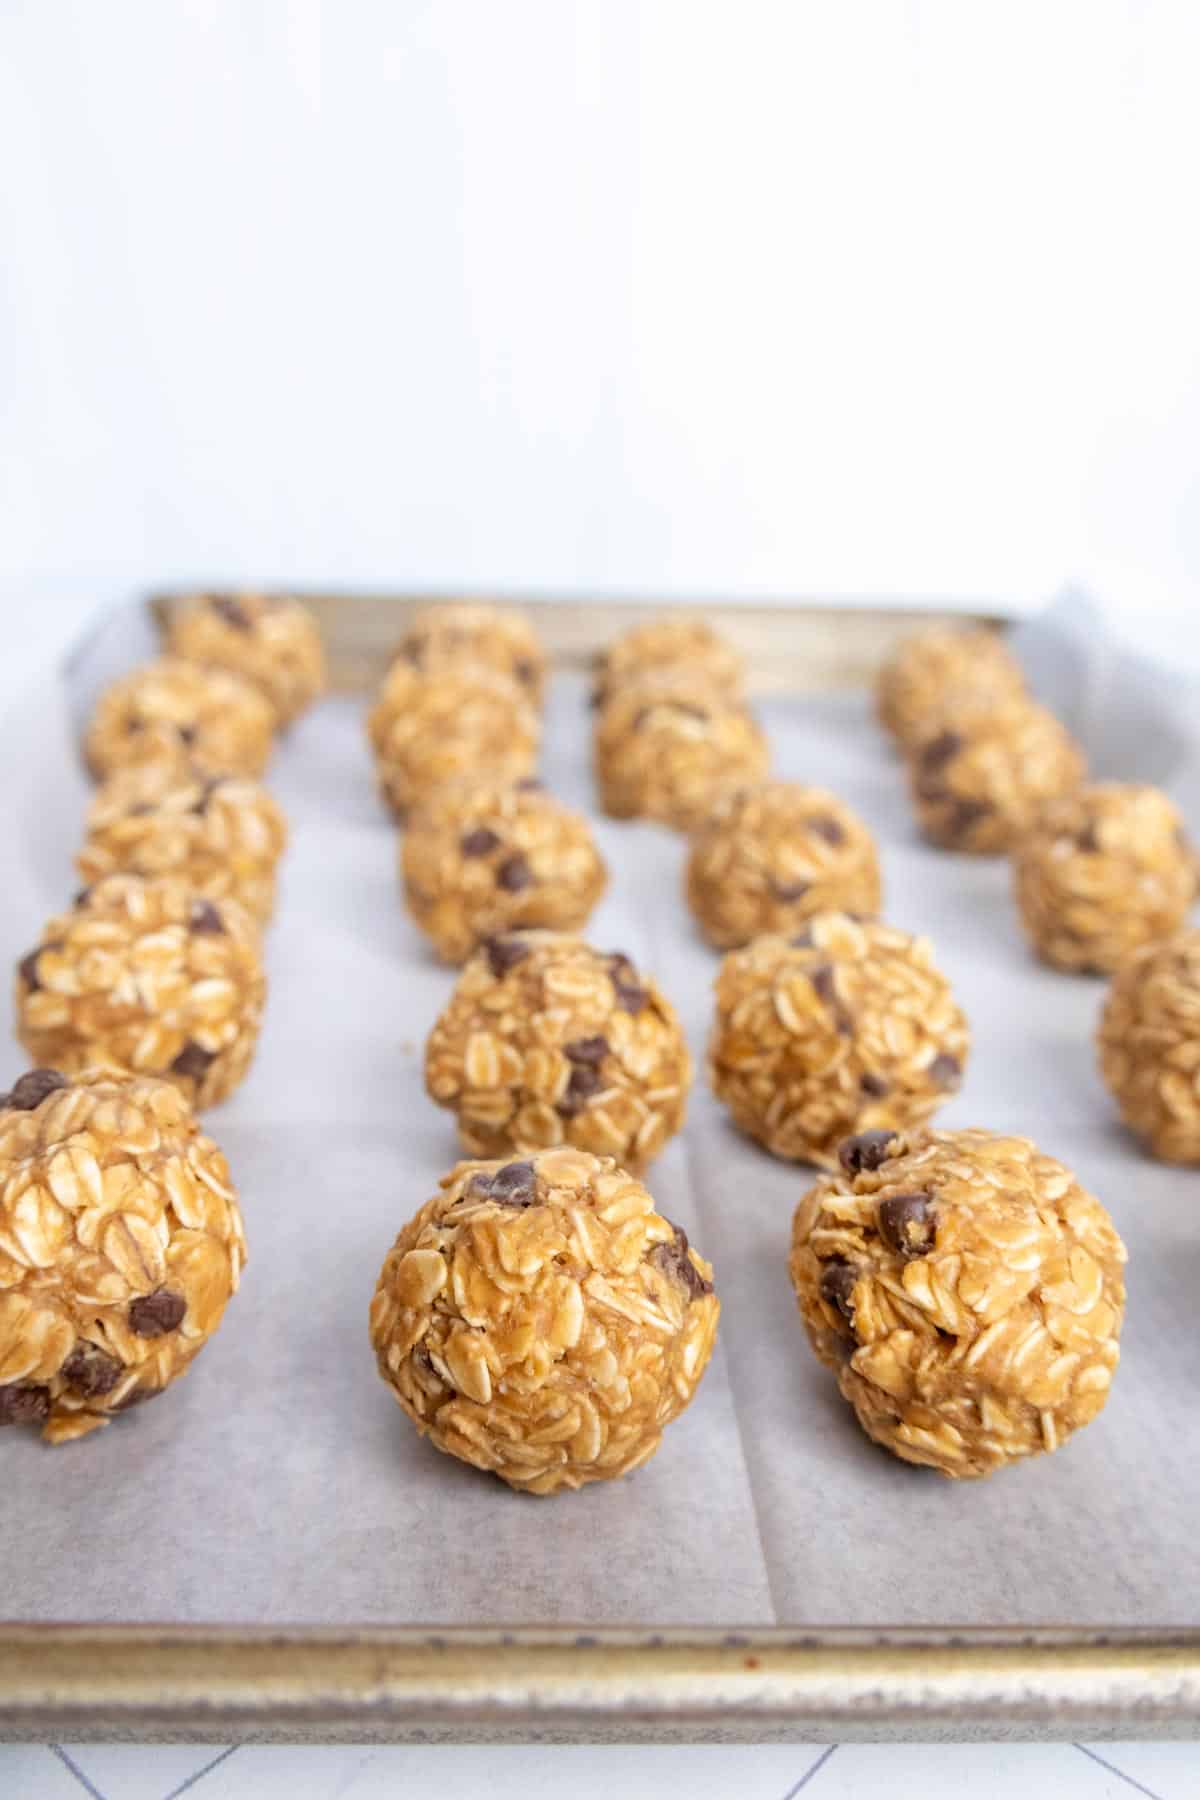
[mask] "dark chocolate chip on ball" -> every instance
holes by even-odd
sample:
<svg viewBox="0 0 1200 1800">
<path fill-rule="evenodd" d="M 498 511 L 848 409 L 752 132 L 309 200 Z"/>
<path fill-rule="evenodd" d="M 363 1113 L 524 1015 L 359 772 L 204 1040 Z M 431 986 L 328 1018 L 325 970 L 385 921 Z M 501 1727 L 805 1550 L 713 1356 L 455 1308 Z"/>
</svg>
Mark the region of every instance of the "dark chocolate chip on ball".
<svg viewBox="0 0 1200 1800">
<path fill-rule="evenodd" d="M 801 901 L 811 889 L 811 883 L 806 880 L 783 880 L 771 876 L 769 885 L 774 898 L 783 904 Z"/>
<path fill-rule="evenodd" d="M 599 1071 L 594 1065 L 586 1063 L 576 1063 L 572 1067 L 566 1090 L 555 1107 L 561 1117 L 570 1118 L 582 1111 L 591 1097 L 603 1087 L 603 1079 Z"/>
<path fill-rule="evenodd" d="M 68 1078 L 54 1069 L 39 1068 L 27 1072 L 20 1077 L 8 1094 L 3 1097 L 3 1105 L 9 1109 L 23 1111 L 34 1111 L 51 1093 L 71 1086 Z"/>
<path fill-rule="evenodd" d="M 49 1391 L 44 1385 L 17 1382 L 0 1385 L 0 1426 L 13 1425 L 42 1424 L 48 1416 L 50 1408 Z"/>
<path fill-rule="evenodd" d="M 225 928 L 221 913 L 211 901 L 204 899 L 192 903 L 189 916 L 189 928 L 193 934 L 224 934 Z"/>
<path fill-rule="evenodd" d="M 216 1057 L 216 1053 L 204 1048 L 193 1040 L 189 1040 L 170 1065 L 171 1073 L 199 1081 L 203 1080 Z"/>
<path fill-rule="evenodd" d="M 497 979 L 502 979 L 505 975 L 528 957 L 530 953 L 530 946 L 519 937 L 513 936 L 488 938 L 484 947 L 492 975 Z"/>
<path fill-rule="evenodd" d="M 940 768 L 963 749 L 966 740 L 958 733 L 953 731 L 944 731 L 927 744 L 920 755 L 920 764 L 923 770 L 932 772 Z"/>
<path fill-rule="evenodd" d="M 858 1278 L 855 1270 L 843 1260 L 837 1259 L 826 1264 L 821 1273 L 819 1291 L 822 1299 L 831 1306 L 850 1324 L 853 1319 L 852 1292 Z"/>
<path fill-rule="evenodd" d="M 140 1337 L 152 1338 L 164 1335 L 176 1329 L 184 1318 L 187 1307 L 185 1296 L 164 1288 L 147 1295 L 135 1298 L 129 1306 L 129 1322 L 131 1330 Z"/>
<path fill-rule="evenodd" d="M 842 1168 L 850 1175 L 876 1170 L 889 1158 L 889 1147 L 896 1138 L 896 1132 L 890 1129 L 873 1129 L 849 1137 L 839 1146 L 838 1155 Z"/>
<path fill-rule="evenodd" d="M 487 827 L 480 826 L 469 831 L 460 838 L 460 851 L 464 857 L 473 858 L 485 856 L 498 847 L 502 840 L 496 832 Z"/>
<path fill-rule="evenodd" d="M 870 1072 L 864 1072 L 860 1078 L 860 1089 L 866 1095 L 873 1098 L 884 1098 L 890 1090 L 890 1084 L 883 1076 Z"/>
<path fill-rule="evenodd" d="M 210 599 L 210 608 L 227 624 L 237 630 L 248 633 L 252 628 L 252 620 L 237 600 L 226 596 L 215 596 Z"/>
<path fill-rule="evenodd" d="M 841 845 L 845 839 L 845 831 L 840 822 L 831 815 L 819 815 L 808 820 L 808 830 L 834 847 Z"/>
<path fill-rule="evenodd" d="M 86 1341 L 79 1341 L 59 1371 L 63 1378 L 76 1394 L 89 1398 L 98 1397 L 108 1393 L 117 1385 L 124 1371 L 124 1366 L 120 1361 L 96 1345 Z"/>
<path fill-rule="evenodd" d="M 894 1194 L 881 1202 L 879 1210 L 879 1232 L 889 1248 L 908 1258 L 923 1256 L 934 1245 L 935 1229 L 931 1196 L 924 1192 Z"/>
<path fill-rule="evenodd" d="M 570 1041 L 563 1046 L 563 1053 L 572 1063 L 599 1065 L 609 1050 L 608 1040 L 602 1035 L 596 1035 Z"/>
<path fill-rule="evenodd" d="M 929 1065 L 929 1076 L 933 1085 L 944 1091 L 956 1089 L 962 1082 L 962 1066 L 958 1059 L 949 1053 L 939 1053 Z"/>
<path fill-rule="evenodd" d="M 533 885 L 535 878 L 531 867 L 525 856 L 518 852 L 506 858 L 498 867 L 495 876 L 497 885 L 506 892 L 515 893 L 522 891 Z"/>
<path fill-rule="evenodd" d="M 713 1283 L 702 1276 L 691 1260 L 687 1236 L 682 1228 L 675 1226 L 673 1240 L 655 1245 L 649 1254 L 648 1260 L 664 1274 L 684 1286 L 692 1299 L 711 1293 Z"/>
<path fill-rule="evenodd" d="M 536 1198 L 536 1173 L 534 1164 L 529 1160 L 510 1163 L 491 1173 L 480 1172 L 473 1177 L 470 1186 L 470 1193 L 487 1198 L 500 1205 L 515 1208 L 522 1208 L 533 1204 Z"/>
</svg>

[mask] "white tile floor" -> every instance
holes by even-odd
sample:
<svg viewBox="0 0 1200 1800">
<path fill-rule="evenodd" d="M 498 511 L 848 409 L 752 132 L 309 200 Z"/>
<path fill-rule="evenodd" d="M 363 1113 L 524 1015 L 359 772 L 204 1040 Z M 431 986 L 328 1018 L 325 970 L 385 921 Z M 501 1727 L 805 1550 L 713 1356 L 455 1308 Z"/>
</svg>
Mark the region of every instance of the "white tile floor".
<svg viewBox="0 0 1200 1800">
<path fill-rule="evenodd" d="M 450 1800 L 486 1794 L 492 1800 L 659 1800 L 670 1794 L 689 1800 L 837 1800 L 996 1800 L 1130 1800 L 1139 1792 L 1153 1800 L 1196 1800 L 1200 1793 L 1200 1744 L 1143 1744 L 1130 1742 L 1098 1745 L 841 1746 L 496 1748 L 490 1747 L 272 1747 L 71 1745 L 66 1747 L 0 1746 L 0 1800 L 168 1800 L 185 1792 L 194 1800 L 388 1800 L 434 1788 Z"/>
</svg>

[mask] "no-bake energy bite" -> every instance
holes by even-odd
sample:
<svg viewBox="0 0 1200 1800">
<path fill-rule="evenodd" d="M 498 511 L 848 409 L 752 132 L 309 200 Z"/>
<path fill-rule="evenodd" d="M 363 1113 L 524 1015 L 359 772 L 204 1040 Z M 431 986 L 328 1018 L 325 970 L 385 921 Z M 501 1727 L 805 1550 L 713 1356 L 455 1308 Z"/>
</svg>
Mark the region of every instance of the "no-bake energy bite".
<svg viewBox="0 0 1200 1800">
<path fill-rule="evenodd" d="M 1102 1074 L 1124 1121 L 1155 1158 L 1171 1163 L 1200 1164 L 1200 929 L 1186 929 L 1133 953 L 1116 971 L 1100 1018 L 1099 1047 Z"/>
<path fill-rule="evenodd" d="M 982 711 L 1023 698 L 1025 691 L 1024 677 L 1018 663 L 997 633 L 983 628 L 935 626 L 910 635 L 897 646 L 880 671 L 875 695 L 879 720 L 903 748 L 927 734 L 948 707 L 961 715 L 973 709 Z"/>
<path fill-rule="evenodd" d="M 546 653 L 534 628 L 521 613 L 513 609 L 466 602 L 444 602 L 425 607 L 413 614 L 396 654 L 396 660 L 416 670 L 428 673 L 474 664 L 484 666 L 511 678 L 536 706 L 542 701 L 547 674 Z"/>
<path fill-rule="evenodd" d="M 486 939 L 524 926 L 568 930 L 581 929 L 604 890 L 608 876 L 587 821 L 532 781 L 514 784 L 482 779 L 468 779 L 439 788 L 412 816 L 401 844 L 401 868 L 408 909 L 446 962 L 461 963 Z"/>
<path fill-rule="evenodd" d="M 16 979 L 17 1036 L 36 1063 L 72 1073 L 99 1066 L 158 1076 L 174 1083 L 189 1102 L 203 1109 L 227 1097 L 246 1075 L 256 1046 L 266 989 L 256 922 L 234 901 L 203 898 L 176 877 L 144 878 L 116 873 L 81 893 L 73 908 L 48 921 L 38 944 L 19 961 Z"/>
<path fill-rule="evenodd" d="M 242 1222 L 227 1164 L 217 1146 L 200 1132 L 185 1100 L 171 1083 L 94 1071 L 72 1082 L 56 1071 L 42 1068 L 24 1074 L 0 1102 L 0 1424 L 34 1424 L 51 1444 L 72 1440 L 160 1393 L 184 1372 L 217 1328 L 246 1261 Z"/>
<path fill-rule="evenodd" d="M 1043 960 L 1065 970 L 1109 973 L 1141 945 L 1171 935 L 1183 922 L 1196 894 L 1196 869 L 1179 813 L 1164 793 L 1154 787 L 1109 783 L 1082 788 L 1047 804 L 1016 845 L 1013 861 L 1017 902 L 1029 939 Z"/>
<path fill-rule="evenodd" d="M 737 701 L 742 700 L 745 680 L 744 659 L 734 647 L 701 620 L 667 616 L 633 628 L 620 635 L 596 660 L 594 698 L 599 705 L 627 681 L 658 673 L 676 673 Z"/>
<path fill-rule="evenodd" d="M 539 716 L 525 690 L 509 677 L 483 665 L 466 663 L 423 674 L 403 661 L 392 665 L 368 720 L 368 732 L 374 750 L 381 792 L 400 818 L 446 782 L 484 771 L 496 778 L 517 781 L 533 773 L 541 734 Z"/>
<path fill-rule="evenodd" d="M 210 778 L 153 765 L 146 769 L 123 769 L 103 784 L 89 809 L 86 840 L 75 861 L 82 878 L 89 885 L 115 872 L 146 876 L 175 875 L 185 880 L 196 894 L 214 899 L 233 898 L 264 923 L 273 910 L 277 864 L 286 845 L 287 829 L 283 814 L 267 790 L 258 783 L 235 777 Z"/>
<path fill-rule="evenodd" d="M 166 630 L 169 652 L 192 662 L 228 670 L 244 678 L 263 693 L 274 710 L 278 726 L 285 727 L 307 710 L 322 694 L 326 685 L 325 655 L 321 636 L 313 616 L 300 602 L 286 597 L 244 592 L 236 595 L 195 595 L 183 601 L 172 611 Z"/>
<path fill-rule="evenodd" d="M 153 765 L 196 770 L 208 775 L 229 774 L 258 777 L 266 767 L 273 741 L 274 712 L 257 688 L 228 671 L 205 668 L 178 658 L 164 658 L 139 669 L 111 685 L 99 699 L 85 738 L 85 757 L 94 776 L 100 780 L 124 767 Z"/>
<path fill-rule="evenodd" d="M 982 712 L 943 716 L 942 721 L 910 745 L 909 772 L 914 808 L 921 832 L 930 842 L 949 850 L 981 854 L 1004 854 L 1018 841 L 1046 802 L 1074 790 L 1083 779 L 1085 765 L 1080 751 L 1058 720 L 1047 710 L 1031 702 L 1019 700 Z"/>
<path fill-rule="evenodd" d="M 709 818 L 719 798 L 730 789 L 760 781 L 766 774 L 770 755 L 765 738 L 752 714 L 742 705 L 680 672 L 654 674 L 618 687 L 598 713 L 594 742 L 595 771 L 603 809 L 612 816 L 650 818 L 685 831 L 695 830 Z"/>
<path fill-rule="evenodd" d="M 878 856 L 870 833 L 852 810 L 831 793 L 795 783 L 776 781 L 732 792 L 718 800 L 709 819 L 694 836 L 685 874 L 688 903 L 706 938 L 719 949 L 735 948 L 767 933 L 787 934 L 818 913 L 832 910 L 872 914 L 879 908 L 881 889 Z"/>
<path fill-rule="evenodd" d="M 1058 1162 L 1024 1139 L 966 1130 L 856 1136 L 842 1146 L 839 1171 L 818 1181 L 795 1211 L 790 1271 L 811 1347 L 831 1369 L 867 1435 L 901 1458 L 958 1478 L 986 1476 L 1016 1459 L 1055 1449 L 1102 1410 L 1117 1363 L 1124 1306 L 1124 1247 L 1104 1207 Z"/>
<path fill-rule="evenodd" d="M 708 1052 L 713 1093 L 727 1106 L 737 1126 L 779 1157 L 827 1167 L 835 1163 L 839 1143 L 852 1132 L 913 1126 L 929 1118 L 962 1083 L 969 1045 L 969 1028 L 944 975 L 935 967 L 929 943 L 886 924 L 834 913 L 818 916 L 794 937 L 765 936 L 725 957 L 716 981 L 716 1015 Z"/>
<path fill-rule="evenodd" d="M 710 1266 L 689 1245 L 685 1234 L 657 1212 L 647 1189 L 610 1159 L 560 1148 L 514 1162 L 461 1163 L 442 1182 L 441 1191 L 404 1227 L 384 1263 L 370 1312 L 370 1331 L 380 1374 L 407 1415 L 437 1448 L 498 1476 L 516 1489 L 544 1495 L 629 1473 L 654 1455 L 664 1429 L 691 1401 L 711 1354 L 719 1312 Z"/>
<path fill-rule="evenodd" d="M 692 1073 L 690 1057 L 675 1011 L 650 978 L 640 974 L 624 954 L 599 952 L 578 938 L 545 931 L 528 931 L 492 938 L 467 964 L 426 1045 L 425 1076 L 429 1097 L 456 1114 L 460 1140 L 468 1154 L 484 1157 L 524 1155 L 565 1144 L 616 1160 L 633 1171 L 643 1169 L 682 1125 Z"/>
</svg>

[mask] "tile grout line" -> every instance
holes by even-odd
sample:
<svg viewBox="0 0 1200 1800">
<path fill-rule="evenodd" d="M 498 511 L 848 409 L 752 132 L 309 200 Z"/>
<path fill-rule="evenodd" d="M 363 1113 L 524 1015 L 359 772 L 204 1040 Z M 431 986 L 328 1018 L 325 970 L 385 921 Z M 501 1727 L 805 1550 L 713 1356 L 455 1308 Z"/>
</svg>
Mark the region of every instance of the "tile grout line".
<svg viewBox="0 0 1200 1800">
<path fill-rule="evenodd" d="M 1121 1770 L 1115 1765 L 1080 1743 L 1074 1743 L 1073 1747 L 1083 1755 L 1108 1771 L 1127 1784 L 1136 1791 L 1148 1797 L 1148 1800 L 1162 1800 L 1161 1796 Z"/>
<path fill-rule="evenodd" d="M 192 1788 L 216 1767 L 230 1758 L 240 1746 L 230 1745 L 208 1763 L 204 1765 L 164 1796 L 164 1800 L 177 1800 L 177 1796 L 181 1795 Z"/>
<path fill-rule="evenodd" d="M 64 1749 L 59 1744 L 50 1744 L 45 1747 L 64 1765 L 88 1795 L 92 1796 L 92 1800 L 105 1800 L 99 1789 L 95 1787 Z"/>
<path fill-rule="evenodd" d="M 795 1785 L 783 1796 L 783 1800 L 794 1800 L 810 1783 L 827 1763 L 838 1747 L 836 1743 L 828 1746 L 810 1766 Z"/>
</svg>

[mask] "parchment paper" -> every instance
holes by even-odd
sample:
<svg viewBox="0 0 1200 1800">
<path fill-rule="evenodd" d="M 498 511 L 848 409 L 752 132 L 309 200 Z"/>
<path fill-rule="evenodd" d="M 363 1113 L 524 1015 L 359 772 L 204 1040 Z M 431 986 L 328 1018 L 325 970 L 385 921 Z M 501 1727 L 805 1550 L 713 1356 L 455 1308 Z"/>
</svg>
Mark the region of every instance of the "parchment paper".
<svg viewBox="0 0 1200 1800">
<path fill-rule="evenodd" d="M 516 1495 L 422 1443 L 374 1374 L 365 1311 L 385 1248 L 456 1155 L 451 1123 L 422 1093 L 421 1045 L 453 978 L 433 962 L 398 903 L 395 831 L 375 799 L 358 702 L 329 701 L 287 738 L 269 776 L 294 827 L 277 920 L 268 939 L 271 996 L 258 1060 L 242 1090 L 205 1122 L 227 1151 L 243 1198 L 251 1257 L 241 1291 L 191 1374 L 163 1399 L 77 1444 L 52 1450 L 24 1430 L 3 1433 L 4 1614 L 12 1620 L 600 1624 L 1195 1624 L 1200 1613 L 1197 1496 L 1200 1473 L 1200 1176 L 1151 1163 L 1120 1131 L 1094 1069 L 1092 1035 L 1103 984 L 1042 970 L 1027 953 L 1013 913 L 1006 864 L 941 855 L 916 841 L 901 779 L 860 694 L 764 703 L 779 773 L 832 786 L 867 817 L 882 842 L 889 917 L 931 935 L 974 1025 L 975 1046 L 966 1084 L 940 1122 L 1026 1132 L 1068 1162 L 1111 1209 L 1131 1251 L 1124 1357 L 1107 1411 L 1063 1450 L 972 1485 L 906 1467 L 870 1445 L 804 1340 L 784 1268 L 791 1210 L 809 1178 L 736 1136 L 699 1081 L 686 1130 L 650 1172 L 651 1191 L 713 1260 L 724 1309 L 717 1352 L 696 1401 L 637 1476 L 546 1501 Z M 76 884 L 70 867 L 88 790 L 74 754 L 75 724 L 99 681 L 150 648 L 146 624 L 132 611 L 109 620 L 63 679 L 50 679 L 4 722 L 0 818 L 8 877 L 0 888 L 0 952 L 11 963 Z M 652 967 L 681 1009 L 698 1061 L 702 1058 L 716 958 L 699 942 L 679 895 L 683 843 L 662 829 L 596 821 L 614 879 L 590 935 Z M 1101 705 L 1074 719 L 1110 771 L 1188 781 L 1187 732 L 1140 672 L 1116 745 Z M 551 700 L 543 771 L 569 800 L 591 808 L 583 683 L 558 677 Z M 1075 602 L 1021 644 L 1041 683 L 1075 694 L 1094 654 Z M 6 1079 L 24 1066 L 15 1046 L 4 1055 Z"/>
</svg>

